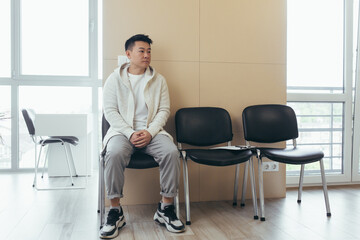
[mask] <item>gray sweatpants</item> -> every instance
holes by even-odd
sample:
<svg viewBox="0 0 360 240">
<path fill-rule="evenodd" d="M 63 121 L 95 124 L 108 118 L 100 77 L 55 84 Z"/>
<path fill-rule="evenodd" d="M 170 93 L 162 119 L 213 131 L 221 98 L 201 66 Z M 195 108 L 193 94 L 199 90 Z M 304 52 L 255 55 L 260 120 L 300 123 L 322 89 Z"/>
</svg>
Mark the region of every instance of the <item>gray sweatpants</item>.
<svg viewBox="0 0 360 240">
<path fill-rule="evenodd" d="M 105 169 L 104 173 L 105 183 L 108 199 L 118 198 L 123 198 L 124 175 L 125 167 L 129 164 L 130 158 L 134 151 L 142 151 L 149 155 L 153 156 L 155 160 L 159 165 L 160 177 L 160 194 L 165 197 L 174 197 L 176 196 L 179 183 L 180 167 L 180 162 L 178 149 L 168 136 L 160 134 L 157 134 L 145 148 L 141 149 L 136 149 L 124 135 L 116 135 L 109 140 L 106 148 L 105 161 Z"/>
</svg>

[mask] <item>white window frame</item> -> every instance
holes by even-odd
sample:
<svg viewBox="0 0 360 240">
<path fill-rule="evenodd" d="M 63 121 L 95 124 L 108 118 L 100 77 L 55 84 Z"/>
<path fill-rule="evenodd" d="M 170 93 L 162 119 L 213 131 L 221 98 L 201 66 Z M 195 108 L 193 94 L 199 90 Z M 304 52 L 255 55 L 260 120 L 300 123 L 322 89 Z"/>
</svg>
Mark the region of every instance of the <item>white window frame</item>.
<svg viewBox="0 0 360 240">
<path fill-rule="evenodd" d="M 0 172 L 7 171 L 29 171 L 29 169 L 20 169 L 19 166 L 19 108 L 19 86 L 71 86 L 90 87 L 92 90 L 92 109 L 93 123 L 92 146 L 92 155 L 97 157 L 99 153 L 98 140 L 99 135 L 97 130 L 99 127 L 98 121 L 99 117 L 98 108 L 99 103 L 98 98 L 98 92 L 102 85 L 102 81 L 98 77 L 98 0 L 89 0 L 89 71 L 89 75 L 81 77 L 67 76 L 21 75 L 21 58 L 20 50 L 21 36 L 20 25 L 21 19 L 20 8 L 21 0 L 11 0 L 11 37 L 12 41 L 11 52 L 11 78 L 0 78 L 0 85 L 11 86 L 11 144 L 11 169 L 0 169 Z M 94 157 L 94 161 L 93 166 L 97 167 L 97 158 Z"/>
<path fill-rule="evenodd" d="M 360 150 L 360 70 L 359 72 L 360 66 L 360 55 L 358 51 L 357 50 L 356 61 L 355 88 L 354 121 L 354 130 L 353 139 L 353 154 L 352 177 L 352 182 L 360 182 L 359 166 Z M 357 38 L 357 49 L 359 49 L 360 45 L 360 3 L 358 10 L 357 8 L 358 14 Z"/>
<path fill-rule="evenodd" d="M 352 181 L 352 90 L 353 58 L 353 53 L 352 49 L 353 43 L 353 0 L 344 0 L 344 71 L 343 75 L 344 83 L 344 92 L 342 93 L 323 94 L 303 93 L 287 93 L 287 102 L 326 102 L 343 103 L 344 108 L 343 121 L 343 174 L 329 175 L 326 176 L 327 182 L 331 184 L 348 183 Z M 321 185 L 321 175 L 316 176 L 304 176 L 304 185 Z M 287 176 L 286 179 L 287 186 L 297 186 L 299 182 L 299 176 Z"/>
</svg>

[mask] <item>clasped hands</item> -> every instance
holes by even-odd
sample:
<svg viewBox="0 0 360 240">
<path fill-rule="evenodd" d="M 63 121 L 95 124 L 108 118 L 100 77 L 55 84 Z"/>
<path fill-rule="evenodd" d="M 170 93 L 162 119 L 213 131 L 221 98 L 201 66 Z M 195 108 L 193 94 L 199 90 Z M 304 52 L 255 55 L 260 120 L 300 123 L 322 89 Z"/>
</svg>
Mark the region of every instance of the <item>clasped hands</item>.
<svg viewBox="0 0 360 240">
<path fill-rule="evenodd" d="M 151 134 L 146 130 L 141 130 L 133 133 L 130 138 L 130 142 L 137 148 L 142 148 L 148 145 L 150 142 L 152 138 Z"/>
</svg>

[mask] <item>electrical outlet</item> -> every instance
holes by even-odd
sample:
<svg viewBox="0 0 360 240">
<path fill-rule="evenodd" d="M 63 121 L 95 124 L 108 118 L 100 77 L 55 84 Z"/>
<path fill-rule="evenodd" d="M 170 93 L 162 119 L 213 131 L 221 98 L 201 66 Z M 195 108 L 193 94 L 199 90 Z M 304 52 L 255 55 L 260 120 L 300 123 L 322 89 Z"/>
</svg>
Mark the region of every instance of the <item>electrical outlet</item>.
<svg viewBox="0 0 360 240">
<path fill-rule="evenodd" d="M 263 171 L 279 171 L 279 163 L 277 162 L 263 162 Z"/>
</svg>

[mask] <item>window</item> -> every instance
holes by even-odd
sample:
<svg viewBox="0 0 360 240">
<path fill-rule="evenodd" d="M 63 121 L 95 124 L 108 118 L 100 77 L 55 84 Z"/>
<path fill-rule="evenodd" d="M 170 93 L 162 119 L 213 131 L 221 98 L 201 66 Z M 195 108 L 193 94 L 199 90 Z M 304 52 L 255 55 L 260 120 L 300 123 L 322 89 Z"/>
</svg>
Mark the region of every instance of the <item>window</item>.
<svg viewBox="0 0 360 240">
<path fill-rule="evenodd" d="M 11 102 L 11 91 L 9 86 L 0 86 L 0 142 L 0 169 L 7 169 L 11 167 L 11 118 L 10 120 L 11 114 L 11 108 L 10 110 Z"/>
<path fill-rule="evenodd" d="M 338 174 L 343 174 L 343 163 L 342 165 L 343 153 L 343 103 L 338 103 L 318 102 L 314 103 L 310 102 L 290 102 L 287 104 L 293 108 L 297 116 L 299 132 L 299 137 L 297 144 L 305 147 L 321 149 L 324 153 L 324 166 L 327 173 Z M 306 174 L 321 174 L 318 162 L 305 165 Z M 300 165 L 287 165 L 287 175 L 299 175 Z"/>
<path fill-rule="evenodd" d="M 0 29 L 1 33 L 0 44 L 0 78 L 5 77 L 10 78 L 11 66 L 11 21 L 10 0 L 1 0 L 0 3 Z"/>
<path fill-rule="evenodd" d="M 1 33 L 0 44 L 0 117 L 3 112 L 10 113 L 11 119 L 0 120 L 0 132 L 5 144 L 0 146 L 0 170 L 26 170 L 34 167 L 34 146 L 25 125 L 21 112 L 22 108 L 32 108 L 38 113 L 92 113 L 93 130 L 98 128 L 98 98 L 102 83 L 98 76 L 98 46 L 97 23 L 98 9 L 101 9 L 101 1 L 93 0 L 18 0 L 14 1 L 2 0 L 0 4 L 0 29 Z M 99 152 L 97 143 L 98 133 L 94 130 L 92 148 L 94 156 Z"/>
<path fill-rule="evenodd" d="M 354 12 L 355 6 L 353 1 L 335 0 L 287 0 L 287 7 L 287 42 L 287 89 L 288 105 L 294 108 L 298 118 L 299 134 L 298 145 L 305 147 L 315 147 L 321 149 L 324 153 L 324 163 L 328 182 L 351 182 L 352 162 L 352 130 L 353 98 L 354 60 L 353 56 L 355 52 L 353 43 L 355 34 L 354 29 Z M 310 164 L 305 170 L 305 177 L 304 182 L 309 184 L 321 182 L 318 164 Z M 293 185 L 298 181 L 299 167 L 287 166 L 287 185 Z"/>
<path fill-rule="evenodd" d="M 76 113 L 92 113 L 91 100 L 91 88 L 87 87 L 63 87 L 55 86 L 57 87 L 34 86 L 21 86 L 19 89 L 19 109 L 27 108 L 28 109 L 36 109 L 36 113 L 44 113 L 48 114 L 55 113 L 67 114 Z M 24 120 L 20 112 L 19 115 L 19 168 L 34 168 L 34 144 L 29 134 Z"/>
<path fill-rule="evenodd" d="M 57 75 L 80 76 L 89 76 L 89 0 L 61 0 L 21 0 L 21 11 L 21 74 L 26 75 Z"/>
<path fill-rule="evenodd" d="M 287 0 L 287 83 L 289 92 L 330 93 L 338 92 L 343 92 L 343 60 L 344 4 L 343 0 Z"/>
</svg>

